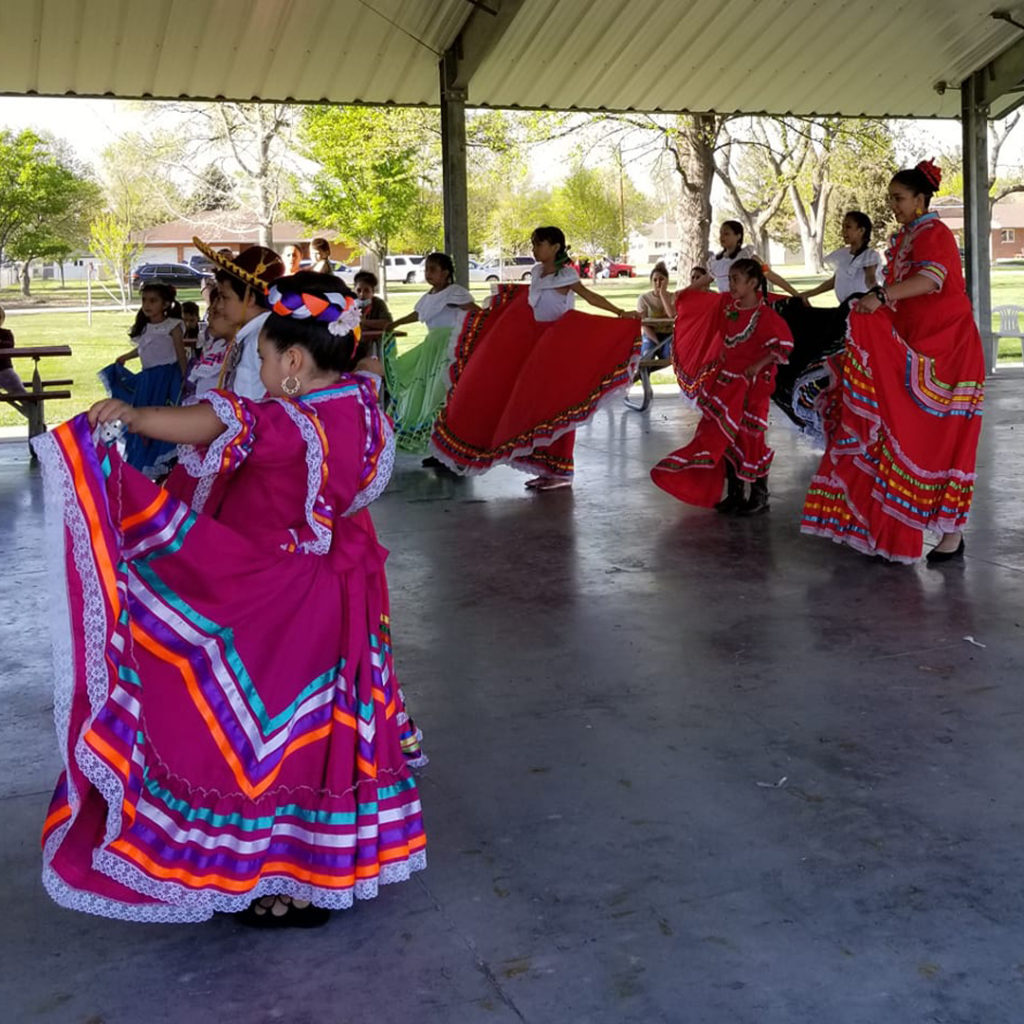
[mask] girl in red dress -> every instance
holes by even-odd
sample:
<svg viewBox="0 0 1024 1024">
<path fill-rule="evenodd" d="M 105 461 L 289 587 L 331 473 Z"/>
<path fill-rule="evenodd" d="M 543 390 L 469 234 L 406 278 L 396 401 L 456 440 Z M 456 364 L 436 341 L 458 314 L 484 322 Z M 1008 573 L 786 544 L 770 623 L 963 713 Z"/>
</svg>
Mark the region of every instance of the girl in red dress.
<svg viewBox="0 0 1024 1024">
<path fill-rule="evenodd" d="M 475 474 L 503 463 L 536 475 L 526 482 L 527 488 L 542 491 L 572 486 L 575 428 L 589 420 L 603 400 L 630 387 L 639 357 L 641 336 L 637 325 L 573 311 L 575 295 L 622 318 L 638 318 L 638 314 L 620 309 L 607 299 L 584 286 L 570 263 L 564 235 L 558 227 L 539 227 L 531 238 L 535 263 L 528 286 L 501 286 L 488 309 L 470 314 L 457 340 L 450 372 L 452 391 L 436 422 L 431 440 L 432 455 L 458 474 Z"/>
<path fill-rule="evenodd" d="M 926 528 L 942 536 L 927 558 L 935 563 L 964 556 L 963 532 L 974 491 L 976 450 L 980 433 L 985 369 L 983 348 L 966 293 L 956 238 L 927 207 L 942 178 L 940 170 L 927 160 L 892 177 L 888 199 L 900 228 L 890 241 L 883 285 L 859 300 L 850 316 L 845 350 L 829 360 L 830 384 L 818 399 L 828 446 L 806 497 L 801 530 L 830 539 L 899 563 L 920 558 Z"/>
<path fill-rule="evenodd" d="M 768 473 L 774 453 L 764 440 L 777 363 L 785 362 L 793 343 L 788 326 L 764 299 L 765 281 L 762 265 L 756 260 L 738 259 L 729 270 L 729 293 L 720 295 L 703 292 L 707 282 L 702 277 L 677 294 L 674 351 L 676 376 L 686 396 L 695 401 L 704 414 L 690 443 L 666 456 L 650 471 L 654 483 L 682 501 L 728 513 L 751 515 L 768 511 Z M 751 484 L 749 497 L 745 495 L 745 481 Z M 722 499 L 723 483 L 728 483 L 727 495 Z"/>
</svg>

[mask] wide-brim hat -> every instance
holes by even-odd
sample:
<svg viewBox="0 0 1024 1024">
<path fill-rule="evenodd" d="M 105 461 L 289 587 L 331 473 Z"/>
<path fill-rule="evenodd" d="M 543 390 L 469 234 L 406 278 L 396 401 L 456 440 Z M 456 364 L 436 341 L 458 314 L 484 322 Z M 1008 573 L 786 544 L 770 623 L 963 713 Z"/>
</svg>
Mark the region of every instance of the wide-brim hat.
<svg viewBox="0 0 1024 1024">
<path fill-rule="evenodd" d="M 285 274 L 285 266 L 283 260 L 277 253 L 265 246 L 255 245 L 244 249 L 237 257 L 215 250 L 197 237 L 193 237 L 193 244 L 199 251 L 218 267 L 251 287 L 259 289 L 265 295 L 273 282 Z"/>
</svg>

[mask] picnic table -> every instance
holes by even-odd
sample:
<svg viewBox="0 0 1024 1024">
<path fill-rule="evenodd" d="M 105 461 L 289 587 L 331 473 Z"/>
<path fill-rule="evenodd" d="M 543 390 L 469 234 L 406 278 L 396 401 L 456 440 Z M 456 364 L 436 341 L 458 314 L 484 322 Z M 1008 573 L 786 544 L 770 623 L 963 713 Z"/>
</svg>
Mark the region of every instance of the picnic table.
<svg viewBox="0 0 1024 1024">
<path fill-rule="evenodd" d="M 638 366 L 637 381 L 642 385 L 642 398 L 639 403 L 627 397 L 623 400 L 628 408 L 642 412 L 648 409 L 653 399 L 653 387 L 650 381 L 650 376 L 652 372 L 671 366 L 673 362 L 671 355 L 665 356 L 658 356 L 660 349 L 656 349 L 653 356 L 641 360 Z M 670 329 L 674 324 L 674 318 L 643 318 L 641 322 L 645 325 Z M 662 347 L 671 346 L 672 339 L 668 338 L 663 342 Z"/>
<path fill-rule="evenodd" d="M 0 350 L 0 355 L 12 359 L 31 358 L 34 363 L 30 389 L 22 394 L 0 393 L 0 401 L 10 404 L 25 416 L 28 422 L 29 440 L 46 431 L 44 404 L 49 399 L 71 399 L 71 390 L 53 390 L 57 388 L 66 388 L 74 383 L 73 379 L 41 380 L 39 364 L 41 359 L 51 357 L 66 357 L 72 354 L 72 347 L 65 345 L 48 346 L 20 346 Z"/>
</svg>

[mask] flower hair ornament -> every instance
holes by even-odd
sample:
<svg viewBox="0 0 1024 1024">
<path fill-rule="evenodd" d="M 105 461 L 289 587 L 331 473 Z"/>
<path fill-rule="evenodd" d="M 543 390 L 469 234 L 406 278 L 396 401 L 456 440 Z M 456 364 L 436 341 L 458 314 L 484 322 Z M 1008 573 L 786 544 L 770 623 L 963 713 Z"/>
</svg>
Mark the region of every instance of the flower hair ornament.
<svg viewBox="0 0 1024 1024">
<path fill-rule="evenodd" d="M 356 346 L 360 340 L 362 311 L 353 297 L 336 292 L 326 292 L 320 295 L 303 292 L 283 292 L 275 285 L 271 285 L 268 296 L 272 311 L 279 316 L 300 319 L 313 319 L 326 324 L 329 332 L 339 338 L 352 332 Z"/>
<path fill-rule="evenodd" d="M 942 176 L 942 172 L 940 167 L 930 160 L 922 160 L 916 165 L 916 169 L 921 172 L 932 188 L 937 191 L 941 184 Z"/>
</svg>

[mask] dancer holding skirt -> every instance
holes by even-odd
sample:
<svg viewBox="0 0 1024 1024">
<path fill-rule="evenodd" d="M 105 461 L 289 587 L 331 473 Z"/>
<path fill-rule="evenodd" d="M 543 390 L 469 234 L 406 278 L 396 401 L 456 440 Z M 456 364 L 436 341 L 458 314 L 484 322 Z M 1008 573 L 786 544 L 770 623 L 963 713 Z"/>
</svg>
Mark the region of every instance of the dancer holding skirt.
<svg viewBox="0 0 1024 1024">
<path fill-rule="evenodd" d="M 942 178 L 937 166 L 926 161 L 894 175 L 889 188 L 889 203 L 900 226 L 887 249 L 884 283 L 857 301 L 850 316 L 845 351 L 829 359 L 829 384 L 818 400 L 828 445 L 804 502 L 802 530 L 896 562 L 913 562 L 921 556 L 926 529 L 941 535 L 928 557 L 934 563 L 963 557 L 963 532 L 973 496 L 976 452 L 980 434 L 985 370 L 982 344 L 966 292 L 956 238 L 927 207 Z"/>
</svg>

